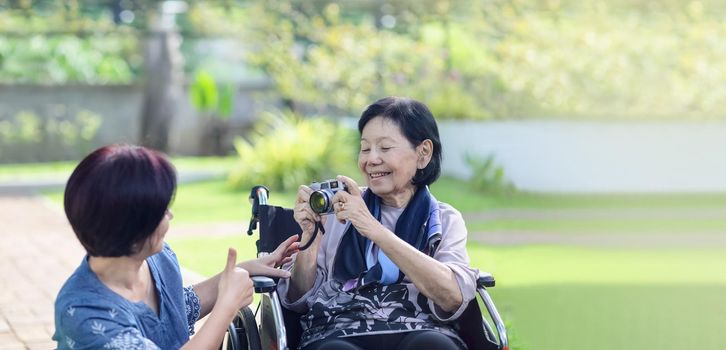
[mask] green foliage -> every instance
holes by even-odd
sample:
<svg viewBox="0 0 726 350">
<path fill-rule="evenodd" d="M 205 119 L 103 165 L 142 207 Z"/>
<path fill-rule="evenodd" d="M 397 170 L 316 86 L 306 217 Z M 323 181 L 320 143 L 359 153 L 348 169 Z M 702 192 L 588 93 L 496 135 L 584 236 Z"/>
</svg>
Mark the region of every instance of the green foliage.
<svg viewBox="0 0 726 350">
<path fill-rule="evenodd" d="M 32 111 L 21 111 L 12 118 L 7 120 L 0 120 L 0 157 L 5 162 L 29 160 L 43 161 L 53 159 L 65 159 L 88 153 L 91 149 L 92 143 L 102 123 L 102 118 L 97 114 L 87 110 L 79 110 L 73 118 L 69 119 L 52 118 L 44 120 Z"/>
<path fill-rule="evenodd" d="M 231 115 L 233 107 L 234 89 L 229 83 L 219 88 L 215 79 L 208 71 L 201 70 L 196 73 L 195 78 L 190 87 L 189 92 L 191 99 L 192 105 L 198 110 L 223 119 L 228 119 Z"/>
<path fill-rule="evenodd" d="M 77 82 L 92 84 L 129 83 L 132 79 L 134 66 L 130 63 L 129 52 L 130 46 L 135 44 L 135 40 L 121 37 L 106 37 L 80 38 L 73 36 L 59 36 L 49 37 L 37 35 L 28 38 L 8 37 L 0 37 L 0 82 L 54 84 Z"/>
<path fill-rule="evenodd" d="M 566 118 L 695 119 L 720 118 L 726 114 L 726 43 L 719 39 L 726 36 L 726 5 L 720 0 L 683 1 L 575 0 L 538 1 L 530 0 L 490 0 L 308 1 L 286 0 L 252 1 L 191 1 L 187 12 L 177 17 L 186 41 L 207 35 L 240 38 L 236 59 L 244 52 L 257 71 L 240 70 L 245 77 L 263 72 L 275 82 L 277 90 L 290 107 L 326 114 L 357 115 L 369 103 L 385 95 L 407 95 L 427 102 L 438 119 Z M 0 32 L 7 35 L 0 35 L 0 83 L 127 83 L 133 81 L 141 70 L 139 47 L 158 2 L 129 1 L 136 18 L 132 25 L 118 25 L 112 21 L 107 3 L 80 1 L 0 1 Z M 221 117 L 231 104 L 225 103 L 225 88 L 219 91 Z M 202 57 L 190 57 L 185 61 L 204 66 Z"/>
<path fill-rule="evenodd" d="M 295 104 L 338 110 L 354 116 L 370 102 L 384 95 L 408 95 L 426 102 L 438 118 L 469 119 L 552 117 L 627 118 L 712 118 L 726 115 L 726 89 L 721 83 L 726 77 L 726 44 L 717 38 L 726 36 L 726 23 L 721 19 L 726 8 L 717 1 L 686 2 L 570 1 L 547 1 L 505 0 L 457 2 L 442 0 L 393 2 L 380 7 L 374 2 L 322 2 L 310 3 L 278 0 L 257 3 L 249 8 L 250 31 L 246 37 L 254 43 L 250 61 L 271 76 L 282 96 Z M 380 19 L 385 16 L 395 19 L 394 25 L 383 25 Z"/>
<path fill-rule="evenodd" d="M 91 84 L 127 84 L 133 81 L 141 69 L 142 59 L 139 53 L 139 32 L 128 26 L 114 24 L 109 5 L 101 2 L 71 0 L 69 1 L 22 1 L 0 2 L 0 83 L 56 84 L 78 83 Z"/>
<path fill-rule="evenodd" d="M 357 115 L 368 104 L 382 96 L 389 95 L 406 95 L 432 102 L 430 106 L 436 116 L 443 118 L 485 118 L 489 116 L 486 109 L 481 107 L 475 92 L 462 85 L 457 70 L 448 66 L 440 44 L 427 42 L 411 34 L 379 29 L 369 21 L 351 22 L 342 17 L 340 4 L 331 3 L 324 7 L 321 13 L 306 13 L 280 0 L 262 3 L 251 11 L 259 11 L 258 15 L 251 16 L 253 32 L 249 33 L 260 49 L 249 55 L 250 61 L 265 70 L 276 82 L 277 88 L 284 98 L 298 103 L 322 108 L 331 107 L 351 115 Z M 486 85 L 492 80 L 485 75 L 476 77 Z"/>
<path fill-rule="evenodd" d="M 212 111 L 216 110 L 219 102 L 218 92 L 214 78 L 207 71 L 198 71 L 195 76 L 195 78 L 190 87 L 190 94 L 192 103 L 195 108 L 201 111 Z"/>
<path fill-rule="evenodd" d="M 490 155 L 482 158 L 469 154 L 465 154 L 465 160 L 471 171 L 471 175 L 469 179 L 471 186 L 486 193 L 498 195 L 506 195 L 511 194 L 516 191 L 514 185 L 506 179 L 503 166 L 496 165 L 494 155 Z"/>
<path fill-rule="evenodd" d="M 274 190 L 294 190 L 300 185 L 332 177 L 341 173 L 349 173 L 350 167 L 356 164 L 352 160 L 357 149 L 355 145 L 355 133 L 350 129 L 323 118 L 304 119 L 289 112 L 283 115 L 267 113 L 255 127 L 248 140 L 237 138 L 234 144 L 239 157 L 239 167 L 230 174 L 229 181 L 234 188 L 246 190 L 257 184 L 265 184 Z"/>
<path fill-rule="evenodd" d="M 224 119 L 228 119 L 232 114 L 234 106 L 234 95 L 235 91 L 232 84 L 224 84 L 219 92 L 218 113 L 220 117 Z"/>
</svg>

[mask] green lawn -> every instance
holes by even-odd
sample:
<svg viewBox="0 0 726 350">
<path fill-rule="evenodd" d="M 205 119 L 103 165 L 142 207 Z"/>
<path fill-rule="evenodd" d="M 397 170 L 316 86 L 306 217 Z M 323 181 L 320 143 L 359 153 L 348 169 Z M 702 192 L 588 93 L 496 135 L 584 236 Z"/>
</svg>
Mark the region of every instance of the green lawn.
<svg viewBox="0 0 726 350">
<path fill-rule="evenodd" d="M 659 219 L 538 219 L 534 220 L 526 219 L 498 219 L 486 221 L 467 221 L 467 227 L 471 232 L 492 231 L 520 231 L 540 233 L 555 233 L 578 234 L 596 233 L 605 234 L 628 234 L 632 233 L 649 234 L 672 233 L 684 233 L 693 232 L 702 233 L 721 234 L 726 232 L 726 214 L 723 219 L 671 219 L 667 218 Z"/>
<path fill-rule="evenodd" d="M 510 331 L 519 349 L 714 349 L 721 349 L 726 342 L 726 336 L 720 330 L 726 311 L 726 250 L 623 250 L 544 246 L 488 247 L 472 243 L 469 248 L 472 265 L 494 273 L 498 284 L 491 292 L 503 317 L 511 326 Z M 224 264 L 226 248 L 232 246 L 240 250 L 240 258 L 253 258 L 255 237 L 238 235 L 227 237 L 197 238 L 170 238 L 169 242 L 176 251 L 183 265 L 208 276 L 219 272 Z"/>
<path fill-rule="evenodd" d="M 255 242 L 258 235 L 249 236 L 240 234 L 234 236 L 222 236 L 202 238 L 196 237 L 178 237 L 168 236 L 167 241 L 176 252 L 181 265 L 205 276 L 211 276 L 221 271 L 225 265 L 227 250 L 230 246 L 238 250 L 238 262 L 255 258 L 256 254 Z"/>
<path fill-rule="evenodd" d="M 462 212 L 474 212 L 492 209 L 641 209 L 646 208 L 655 209 L 704 208 L 721 208 L 726 210 L 726 193 L 712 193 L 646 194 L 564 194 L 520 192 L 507 196 L 494 197 L 471 189 L 466 182 L 451 177 L 442 177 L 430 187 L 432 191 L 438 200 L 452 204 Z"/>
<path fill-rule="evenodd" d="M 497 278 L 497 287 L 491 291 L 517 345 L 514 349 L 722 349 L 726 336 L 720 329 L 726 314 L 726 249 L 604 249 L 558 246 L 527 246 L 493 247 L 470 243 L 469 248 L 472 265 L 494 273 Z M 685 194 L 663 195 L 626 194 L 612 195 L 581 195 L 518 193 L 505 197 L 493 197 L 470 189 L 464 181 L 444 177 L 431 187 L 438 200 L 450 203 L 464 213 L 524 209 L 528 211 L 560 209 L 619 210 L 661 209 L 672 210 L 726 210 L 726 194 Z M 672 233 L 705 232 L 717 234 L 726 232 L 726 220 L 666 217 L 656 218 L 597 219 L 577 218 L 560 219 L 538 218 L 471 220 L 466 224 L 471 231 L 519 230 L 543 234 L 558 233 L 577 234 Z M 172 226 L 232 221 L 245 225 L 250 215 L 247 191 L 237 192 L 229 190 L 223 178 L 205 182 L 180 184 L 173 206 L 175 216 Z M 236 229 L 230 236 L 204 237 L 167 237 L 184 266 L 205 275 L 211 275 L 223 269 L 227 246 L 237 247 L 241 259 L 253 259 L 255 236 L 241 235 Z M 282 193 L 273 189 L 270 200 L 273 205 L 292 206 L 294 192 Z M 190 160 L 188 167 L 225 167 L 224 162 Z M 62 194 L 56 192 L 48 195 L 57 202 L 61 202 Z M 8 170 L 0 165 L 0 179 Z"/>
<path fill-rule="evenodd" d="M 78 162 L 50 162 L 48 163 L 38 163 L 16 164 L 0 164 L 0 180 L 29 179 L 63 177 L 68 177 Z"/>
<path fill-rule="evenodd" d="M 623 250 L 558 247 L 485 247 L 478 245 L 469 245 L 474 266 L 482 266 L 496 274 L 498 286 L 491 291 L 503 316 L 512 323 L 514 336 L 525 349 L 721 349 L 726 342 L 726 335 L 720 330 L 726 310 L 726 250 Z"/>
<path fill-rule="evenodd" d="M 430 187 L 437 199 L 451 204 L 463 213 L 479 212 L 498 209 L 637 209 L 721 208 L 726 214 L 726 193 L 708 194 L 618 194 L 614 195 L 529 193 L 521 192 L 508 196 L 493 196 L 474 190 L 464 181 L 448 177 L 443 177 Z M 180 184 L 173 208 L 176 214 L 175 221 L 181 224 L 185 223 L 239 220 L 246 220 L 249 214 L 248 191 L 232 191 L 223 177 L 204 182 Z M 650 230 L 658 220 L 634 220 L 630 222 L 580 222 L 573 220 L 512 221 L 499 220 L 490 222 L 468 222 L 471 230 L 506 229 L 531 229 L 577 231 L 587 227 L 602 227 L 613 232 L 624 231 L 620 226 L 641 227 Z M 56 163 L 0 165 L 0 180 L 42 178 L 68 176 L 76 162 L 60 162 Z M 173 158 L 173 162 L 180 171 L 210 171 L 222 174 L 236 165 L 236 157 Z M 707 229 L 719 230 L 724 226 L 719 222 L 707 222 L 699 220 L 663 224 L 671 228 L 698 226 Z M 290 207 L 294 199 L 294 191 L 284 193 L 272 188 L 271 203 Z M 52 191 L 47 195 L 59 203 L 63 200 L 61 191 Z"/>
<path fill-rule="evenodd" d="M 471 191 L 463 181 L 444 177 L 432 186 L 432 192 L 440 200 L 451 204 L 462 212 L 480 212 L 495 209 L 562 209 L 659 208 L 667 209 L 690 208 L 723 208 L 726 214 L 726 194 L 711 195 L 695 194 L 667 195 L 570 195 L 519 193 L 503 198 L 494 197 L 475 191 Z M 175 223 L 179 224 L 224 221 L 244 221 L 249 219 L 250 207 L 248 201 L 249 191 L 232 191 L 224 179 L 216 179 L 209 181 L 180 184 L 172 208 L 175 214 Z M 642 219 L 624 220 L 579 220 L 575 219 L 561 220 L 497 220 L 467 222 L 469 230 L 501 230 L 510 229 L 573 232 L 631 232 L 635 230 L 656 231 L 661 228 L 672 231 L 688 228 L 694 228 L 707 231 L 717 231 L 726 228 L 726 220 L 646 220 Z M 295 191 L 282 192 L 271 189 L 270 204 L 291 207 L 295 197 Z M 56 191 L 46 194 L 58 203 L 62 203 L 62 193 Z"/>
</svg>

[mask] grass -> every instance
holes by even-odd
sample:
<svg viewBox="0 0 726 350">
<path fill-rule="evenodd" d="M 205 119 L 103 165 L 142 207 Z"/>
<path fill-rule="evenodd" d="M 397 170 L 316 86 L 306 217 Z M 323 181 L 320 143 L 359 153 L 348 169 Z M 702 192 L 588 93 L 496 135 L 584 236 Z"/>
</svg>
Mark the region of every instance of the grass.
<svg viewBox="0 0 726 350">
<path fill-rule="evenodd" d="M 491 247 L 470 243 L 468 247 L 473 265 L 493 272 L 497 278 L 497 287 L 491 291 L 504 318 L 512 324 L 510 331 L 521 349 L 680 349 L 684 348 L 721 349 L 726 340 L 720 328 L 726 312 L 726 250 L 710 249 L 694 250 L 603 249 L 556 246 L 529 246 Z M 557 209 L 673 209 L 726 208 L 726 194 L 688 194 L 646 195 L 642 194 L 586 195 L 519 193 L 504 197 L 493 197 L 470 189 L 464 181 L 443 177 L 431 188 L 438 199 L 451 204 L 462 212 L 480 212 L 498 209 L 523 209 L 539 211 Z M 597 233 L 608 234 L 673 232 L 726 232 L 726 219 L 633 218 L 622 220 L 586 219 L 551 219 L 545 218 L 472 221 L 466 223 L 471 231 L 520 230 L 542 233 Z M 222 178 L 210 181 L 180 184 L 172 209 L 175 213 L 174 226 L 179 225 L 233 221 L 245 224 L 251 214 L 246 192 L 231 191 Z M 237 247 L 240 259 L 253 259 L 255 236 L 244 236 L 237 231 L 228 236 L 200 237 L 168 237 L 169 242 L 176 251 L 183 266 L 208 276 L 221 271 L 228 247 Z M 70 171 L 71 165 L 56 164 L 43 167 L 17 166 L 10 172 L 6 166 L 0 166 L 0 178 L 21 171 L 38 174 L 59 171 Z M 180 169 L 219 169 L 230 166 L 230 160 L 174 160 Z M 291 206 L 295 193 L 272 190 L 271 204 Z M 62 194 L 56 192 L 48 195 L 57 202 L 62 201 Z"/>
<path fill-rule="evenodd" d="M 726 193 L 686 193 L 664 194 L 603 194 L 541 193 L 519 192 L 506 196 L 493 196 L 471 189 L 465 181 L 449 177 L 442 177 L 430 187 L 432 191 L 438 200 L 452 204 L 462 212 L 475 212 L 496 209 L 639 209 L 644 208 L 659 209 L 698 208 L 726 208 Z"/>
<path fill-rule="evenodd" d="M 720 328 L 726 309 L 726 252 L 722 250 L 623 250 L 545 246 L 487 247 L 473 243 L 468 246 L 473 266 L 487 269 L 497 277 L 497 287 L 490 290 L 505 321 L 514 325 L 510 330 L 517 343 L 524 349 L 681 349 L 685 348 L 720 349 L 725 340 Z M 239 236 L 200 238 L 170 238 L 169 242 L 176 251 L 183 265 L 205 275 L 211 275 L 220 271 L 223 266 L 227 246 L 236 247 L 242 260 L 254 257 L 254 237 Z"/>
<path fill-rule="evenodd" d="M 236 221 L 243 222 L 249 219 L 251 212 L 251 205 L 248 198 L 249 192 L 235 191 L 230 188 L 224 180 L 216 180 L 179 185 L 172 207 L 175 216 L 174 220 L 179 224 L 227 221 Z M 277 205 L 288 205 L 294 202 L 294 193 L 271 193 L 269 203 Z"/>
<path fill-rule="evenodd" d="M 485 221 L 467 221 L 467 227 L 471 232 L 490 231 L 520 231 L 546 233 L 586 234 L 590 233 L 611 234 L 628 234 L 632 233 L 649 234 L 674 233 L 684 233 L 693 232 L 718 234 L 726 232 L 726 214 L 723 219 L 671 219 L 667 218 L 657 219 L 539 219 L 535 220 L 519 219 L 500 219 Z"/>
<path fill-rule="evenodd" d="M 444 177 L 432 186 L 432 192 L 440 200 L 451 204 L 462 212 L 479 212 L 497 209 L 523 209 L 540 210 L 561 209 L 660 208 L 664 209 L 693 208 L 726 208 L 726 194 L 708 195 L 704 194 L 654 195 L 574 195 L 519 193 L 506 197 L 493 197 L 469 189 L 464 181 Z M 222 177 L 208 181 L 180 184 L 172 208 L 175 214 L 175 224 L 227 221 L 243 221 L 249 219 L 250 207 L 248 200 L 249 192 L 232 190 Z M 466 223 L 471 231 L 492 230 L 531 230 L 569 232 L 631 232 L 635 230 L 656 231 L 663 229 L 671 232 L 689 228 L 694 228 L 704 231 L 716 231 L 726 229 L 726 220 L 679 220 L 666 218 L 649 220 L 579 220 L 575 219 L 559 220 L 507 220 L 471 221 Z M 290 207 L 294 201 L 295 193 L 291 191 L 281 192 L 271 189 L 270 204 Z M 52 191 L 45 194 L 58 203 L 62 203 L 62 191 Z M 203 166 L 204 162 L 199 162 L 194 166 Z"/>
<path fill-rule="evenodd" d="M 615 249 L 554 246 L 528 246 L 488 247 L 475 243 L 469 243 L 468 248 L 472 266 L 481 267 L 495 275 L 500 286 L 520 286 L 559 283 L 578 284 L 663 284 L 675 283 L 694 284 L 726 283 L 726 255 L 723 249 L 676 250 L 672 249 Z"/>
<path fill-rule="evenodd" d="M 726 309 L 723 296 L 726 284 L 714 284 L 692 286 L 675 281 L 670 284 L 651 285 L 629 284 L 590 285 L 566 283 L 526 286 L 514 288 L 505 287 L 493 289 L 493 296 L 504 318 L 513 324 L 512 334 L 522 349 L 559 350 L 654 349 L 665 350 L 688 349 L 712 350 L 723 349 L 726 339 L 721 327 Z"/>
<path fill-rule="evenodd" d="M 561 247 L 487 247 L 471 244 L 469 248 L 474 266 L 486 267 L 497 276 L 497 287 L 491 291 L 502 316 L 513 324 L 514 336 L 525 349 L 721 349 L 726 342 L 726 337 L 719 329 L 726 311 L 726 251 L 714 249 L 700 250 L 622 250 Z"/>
<path fill-rule="evenodd" d="M 67 178 L 78 162 L 50 162 L 48 163 L 6 164 L 0 164 L 0 180 L 26 179 L 48 178 L 61 177 Z"/>
<path fill-rule="evenodd" d="M 176 252 L 181 265 L 194 271 L 204 276 L 211 276 L 223 270 L 226 261 L 227 249 L 230 247 L 237 249 L 238 255 L 238 261 L 243 261 L 255 258 L 256 254 L 255 242 L 257 235 L 249 236 L 240 234 L 233 236 L 222 236 L 202 238 L 196 237 L 168 237 L 167 241 Z"/>
</svg>

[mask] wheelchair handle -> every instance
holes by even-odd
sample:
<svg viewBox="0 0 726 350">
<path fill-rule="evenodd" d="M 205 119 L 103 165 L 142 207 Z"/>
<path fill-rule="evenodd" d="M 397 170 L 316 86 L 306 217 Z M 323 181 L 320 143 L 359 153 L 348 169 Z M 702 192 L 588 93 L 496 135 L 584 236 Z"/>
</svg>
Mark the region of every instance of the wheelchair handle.
<svg viewBox="0 0 726 350">
<path fill-rule="evenodd" d="M 256 293 L 267 293 L 272 292 L 276 289 L 276 285 L 275 281 L 271 278 L 264 276 L 254 276 L 250 278 L 253 282 L 253 286 Z"/>
<path fill-rule="evenodd" d="M 252 216 L 250 220 L 247 232 L 248 235 L 252 235 L 253 231 L 257 229 L 257 224 L 259 221 L 259 205 L 266 205 L 269 197 L 269 190 L 267 187 L 260 185 L 253 187 L 248 198 L 252 205 Z"/>
<path fill-rule="evenodd" d="M 480 271 L 478 276 L 477 283 L 478 287 L 484 287 L 488 288 L 495 287 L 495 280 L 492 274 L 485 272 Z"/>
</svg>

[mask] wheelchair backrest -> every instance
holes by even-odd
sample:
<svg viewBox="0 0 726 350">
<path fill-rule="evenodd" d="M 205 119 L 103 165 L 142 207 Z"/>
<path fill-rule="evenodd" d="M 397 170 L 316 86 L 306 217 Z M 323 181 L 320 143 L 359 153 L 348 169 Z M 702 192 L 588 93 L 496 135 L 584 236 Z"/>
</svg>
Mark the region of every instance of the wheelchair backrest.
<svg viewBox="0 0 726 350">
<path fill-rule="evenodd" d="M 262 252 L 269 253 L 273 251 L 284 241 L 293 235 L 299 235 L 303 231 L 294 219 L 293 210 L 277 206 L 265 205 L 259 205 L 259 239 L 256 244 L 258 254 Z"/>
</svg>

